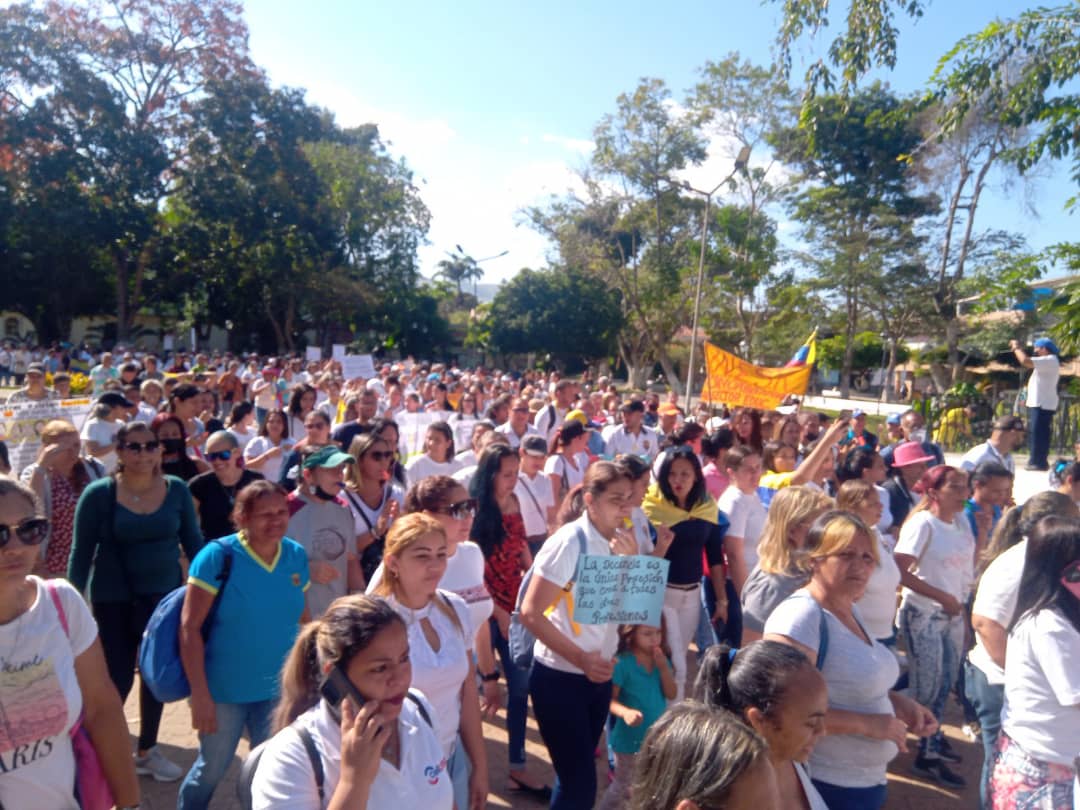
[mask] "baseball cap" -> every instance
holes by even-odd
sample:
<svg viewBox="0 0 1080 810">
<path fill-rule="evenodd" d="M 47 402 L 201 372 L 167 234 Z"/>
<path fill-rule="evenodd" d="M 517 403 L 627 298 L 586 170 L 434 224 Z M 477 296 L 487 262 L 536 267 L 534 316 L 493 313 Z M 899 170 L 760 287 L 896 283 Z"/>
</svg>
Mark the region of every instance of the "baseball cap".
<svg viewBox="0 0 1080 810">
<path fill-rule="evenodd" d="M 579 422 L 584 426 L 588 426 L 588 419 L 585 413 L 579 409 L 573 409 L 567 413 L 565 421 L 569 421 L 574 420 Z"/>
<path fill-rule="evenodd" d="M 27 365 L 26 370 L 26 374 L 45 374 L 45 368 L 43 364 L 36 362 L 32 362 Z"/>
<path fill-rule="evenodd" d="M 135 405 L 122 394 L 114 391 L 110 391 L 102 394 L 97 401 L 100 404 L 108 405 L 110 407 L 119 407 L 130 408 Z"/>
<path fill-rule="evenodd" d="M 1034 341 L 1034 347 L 1038 348 L 1042 348 L 1055 355 L 1059 355 L 1060 351 L 1054 342 L 1054 341 L 1049 338 L 1043 337 Z"/>
<path fill-rule="evenodd" d="M 894 426 L 899 426 L 901 423 L 901 417 L 899 413 L 895 413 L 889 415 L 886 419 L 886 424 Z"/>
<path fill-rule="evenodd" d="M 861 409 L 855 409 L 852 413 L 852 418 L 859 418 L 865 416 L 865 412 Z"/>
<path fill-rule="evenodd" d="M 661 415 L 678 415 L 680 411 L 679 407 L 673 403 L 665 402 L 659 406 L 658 413 Z"/>
<path fill-rule="evenodd" d="M 346 463 L 354 463 L 355 459 L 350 454 L 343 452 L 334 445 L 328 445 L 308 455 L 303 461 L 302 465 L 303 469 L 312 469 L 317 467 L 326 468 L 334 468 Z"/>
<path fill-rule="evenodd" d="M 544 437 L 536 435 L 528 435 L 521 441 L 521 448 L 526 454 L 545 458 L 548 454 L 548 447 Z"/>
</svg>

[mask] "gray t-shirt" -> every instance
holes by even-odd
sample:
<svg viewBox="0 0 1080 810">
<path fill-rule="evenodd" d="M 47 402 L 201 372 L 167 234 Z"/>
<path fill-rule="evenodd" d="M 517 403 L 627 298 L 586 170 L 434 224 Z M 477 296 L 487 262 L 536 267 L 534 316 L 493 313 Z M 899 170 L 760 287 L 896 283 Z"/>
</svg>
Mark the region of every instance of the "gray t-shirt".
<svg viewBox="0 0 1080 810">
<path fill-rule="evenodd" d="M 296 495 L 292 498 L 303 504 L 291 515 L 286 534 L 302 546 L 307 554 L 309 563 L 329 563 L 339 575 L 328 584 L 317 584 L 313 578 L 307 593 L 307 602 L 312 619 L 320 617 L 334 600 L 348 593 L 348 556 L 355 551 L 355 536 L 354 520 L 349 509 L 336 501 L 322 502 Z"/>
<path fill-rule="evenodd" d="M 827 683 L 830 708 L 866 714 L 895 714 L 888 693 L 899 676 L 898 663 L 890 650 L 879 643 L 868 644 L 826 610 L 828 646 L 822 673 Z M 855 735 L 827 735 L 818 742 L 809 761 L 810 771 L 814 779 L 837 786 L 862 788 L 885 784 L 887 764 L 898 754 L 896 743 Z M 804 590 L 798 590 L 774 609 L 765 624 L 765 634 L 783 635 L 813 650 L 820 649 L 820 623 L 822 607 Z M 858 621 L 858 609 L 854 608 L 855 616 Z"/>
<path fill-rule="evenodd" d="M 771 574 L 763 571 L 756 565 L 747 579 L 740 597 L 744 628 L 762 635 L 767 620 L 776 607 L 799 588 L 805 584 L 808 577 L 805 573 L 787 574 Z"/>
</svg>

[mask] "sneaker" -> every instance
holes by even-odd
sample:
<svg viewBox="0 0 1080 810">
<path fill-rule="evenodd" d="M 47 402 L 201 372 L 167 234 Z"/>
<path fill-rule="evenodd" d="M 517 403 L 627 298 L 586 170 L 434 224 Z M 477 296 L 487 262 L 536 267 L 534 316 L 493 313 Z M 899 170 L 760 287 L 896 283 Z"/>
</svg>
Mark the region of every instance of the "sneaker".
<svg viewBox="0 0 1080 810">
<path fill-rule="evenodd" d="M 962 756 L 953 749 L 947 738 L 942 737 L 940 741 L 938 754 L 940 759 L 953 764 L 960 764 L 963 760 Z"/>
<path fill-rule="evenodd" d="M 914 773 L 955 789 L 961 789 L 966 786 L 966 782 L 963 778 L 951 771 L 942 759 L 931 759 L 923 757 L 918 757 L 911 768 Z"/>
<path fill-rule="evenodd" d="M 171 782 L 179 780 L 184 774 L 183 769 L 166 758 L 155 746 L 149 750 L 146 756 L 140 757 L 136 755 L 134 760 L 136 773 L 141 776 L 149 776 L 158 782 Z"/>
</svg>

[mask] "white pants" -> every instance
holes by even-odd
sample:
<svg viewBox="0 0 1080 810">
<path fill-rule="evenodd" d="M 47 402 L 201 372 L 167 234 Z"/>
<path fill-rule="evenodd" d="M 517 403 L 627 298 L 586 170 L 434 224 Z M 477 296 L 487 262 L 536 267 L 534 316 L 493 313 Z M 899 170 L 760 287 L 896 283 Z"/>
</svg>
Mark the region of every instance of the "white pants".
<svg viewBox="0 0 1080 810">
<path fill-rule="evenodd" d="M 670 587 L 666 588 L 662 613 L 664 620 L 668 643 L 672 653 L 675 680 L 677 688 L 676 702 L 684 699 L 687 674 L 686 655 L 690 643 L 694 638 L 701 610 L 700 583 L 693 588 L 686 590 Z"/>
</svg>

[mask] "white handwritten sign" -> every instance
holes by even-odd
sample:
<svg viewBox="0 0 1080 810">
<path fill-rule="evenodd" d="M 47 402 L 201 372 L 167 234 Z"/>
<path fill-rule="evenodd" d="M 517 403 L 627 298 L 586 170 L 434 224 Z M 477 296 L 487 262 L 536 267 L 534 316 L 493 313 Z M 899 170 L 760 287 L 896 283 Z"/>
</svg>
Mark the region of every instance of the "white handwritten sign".
<svg viewBox="0 0 1080 810">
<path fill-rule="evenodd" d="M 404 413 L 398 414 L 395 420 L 399 428 L 399 448 L 403 462 L 407 461 L 413 457 L 424 453 L 424 444 L 428 426 L 436 420 L 433 414 L 424 412 Z"/>
<path fill-rule="evenodd" d="M 342 365 L 343 376 L 345 380 L 358 379 L 368 380 L 373 379 L 376 375 L 373 359 L 372 355 L 346 355 L 341 359 Z"/>
<path fill-rule="evenodd" d="M 347 348 L 345 344 L 332 344 L 332 350 L 331 359 L 339 362 L 343 361 L 346 356 Z"/>
<path fill-rule="evenodd" d="M 586 555 L 580 557 L 573 592 L 574 608 L 573 621 L 584 624 L 642 624 L 659 628 L 670 562 L 666 560 L 650 556 L 620 556 Z"/>
<path fill-rule="evenodd" d="M 309 362 L 317 362 L 322 360 L 322 349 L 318 346 L 308 346 L 306 349 L 306 360 Z"/>
<path fill-rule="evenodd" d="M 48 421 L 58 419 L 70 422 L 80 431 L 92 407 L 90 399 L 71 399 L 67 400 L 50 400 L 38 402 L 26 402 L 0 407 L 0 441 L 7 442 L 12 469 L 17 476 L 24 467 L 34 462 L 41 447 L 40 433 Z"/>
</svg>

